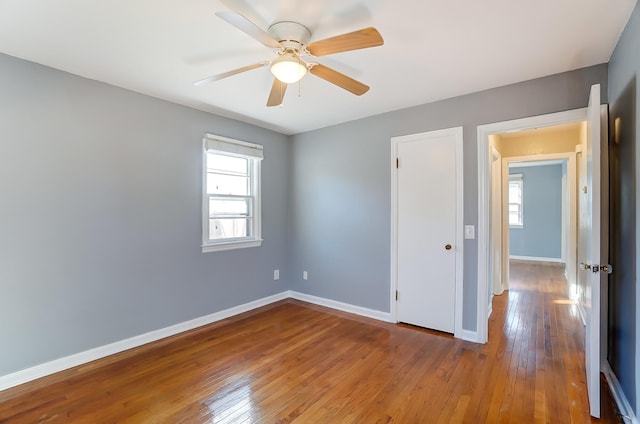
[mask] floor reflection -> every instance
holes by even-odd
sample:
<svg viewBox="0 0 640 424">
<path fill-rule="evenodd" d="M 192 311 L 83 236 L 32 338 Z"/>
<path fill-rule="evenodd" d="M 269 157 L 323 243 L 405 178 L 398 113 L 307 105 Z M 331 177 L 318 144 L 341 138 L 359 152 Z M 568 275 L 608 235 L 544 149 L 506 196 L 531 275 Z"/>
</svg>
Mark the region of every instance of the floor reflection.
<svg viewBox="0 0 640 424">
<path fill-rule="evenodd" d="M 253 393 L 249 379 L 242 379 L 245 381 L 237 382 L 217 393 L 215 398 L 208 401 L 207 404 L 210 414 L 209 424 L 242 423 L 250 423 L 255 421 L 253 419 L 258 412 L 253 399 Z"/>
</svg>

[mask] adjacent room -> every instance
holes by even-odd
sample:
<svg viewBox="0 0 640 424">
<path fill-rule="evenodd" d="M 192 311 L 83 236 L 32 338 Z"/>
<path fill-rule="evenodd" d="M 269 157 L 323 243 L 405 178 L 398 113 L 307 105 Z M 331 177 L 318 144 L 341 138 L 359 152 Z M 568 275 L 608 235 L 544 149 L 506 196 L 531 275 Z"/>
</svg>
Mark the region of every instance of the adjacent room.
<svg viewBox="0 0 640 424">
<path fill-rule="evenodd" d="M 640 7 L 635 0 L 534 2 L 425 2 L 249 0 L 148 1 L 6 0 L 0 6 L 0 423 L 169 422 L 173 423 L 370 422 L 640 422 L 640 344 L 638 272 L 637 174 L 640 106 L 636 85 L 640 64 Z"/>
</svg>

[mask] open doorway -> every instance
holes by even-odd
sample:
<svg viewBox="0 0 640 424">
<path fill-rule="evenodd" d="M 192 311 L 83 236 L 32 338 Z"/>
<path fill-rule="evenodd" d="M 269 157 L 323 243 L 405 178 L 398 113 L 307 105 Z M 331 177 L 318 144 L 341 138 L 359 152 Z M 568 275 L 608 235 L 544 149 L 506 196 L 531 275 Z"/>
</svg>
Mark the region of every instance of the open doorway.
<svg viewBox="0 0 640 424">
<path fill-rule="evenodd" d="M 580 264 L 577 282 L 578 300 L 585 313 L 585 366 L 591 415 L 599 417 L 601 356 L 604 344 L 599 342 L 607 337 L 602 327 L 606 328 L 606 280 L 611 268 L 607 263 L 608 251 L 608 230 L 607 151 L 603 145 L 607 138 L 607 106 L 600 103 L 601 87 L 597 84 L 590 88 L 588 108 L 478 126 L 478 175 L 479 179 L 478 242 L 478 276 L 477 337 L 479 342 L 486 342 L 488 338 L 488 316 L 493 294 L 489 291 L 491 281 L 491 254 L 495 248 L 490 237 L 491 223 L 490 202 L 493 162 L 489 136 L 499 134 L 587 121 L 585 141 L 576 154 L 581 153 L 576 163 L 578 186 L 578 209 L 577 254 Z M 581 296 L 580 287 L 584 288 Z"/>
<path fill-rule="evenodd" d="M 578 166 L 586 132 L 586 122 L 581 121 L 489 135 L 489 144 L 492 160 L 490 178 L 490 214 L 492 255 L 489 272 L 491 284 L 489 306 L 493 295 L 499 295 L 509 288 L 510 264 L 522 262 L 560 267 L 564 273 L 567 283 L 564 296 L 576 300 L 578 292 L 576 277 L 577 235 L 577 192 Z"/>
<path fill-rule="evenodd" d="M 504 270 L 499 277 L 502 283 L 508 282 L 508 268 L 502 259 L 506 253 L 501 250 L 508 251 L 502 242 L 502 232 L 498 238 L 493 230 L 495 226 L 490 220 L 497 215 L 491 213 L 491 200 L 492 192 L 498 192 L 490 185 L 496 184 L 496 180 L 491 177 L 496 168 L 503 169 L 496 165 L 495 153 L 492 149 L 490 139 L 493 135 L 515 133 L 527 130 L 539 131 L 548 127 L 582 122 L 586 120 L 588 108 L 584 108 L 513 120 L 478 126 L 478 196 L 478 271 L 477 288 L 478 292 L 476 314 L 477 322 L 476 341 L 486 343 L 488 339 L 488 321 L 493 295 L 492 291 L 493 279 L 492 270 Z M 493 263 L 496 257 L 500 258 L 501 264 Z M 529 151 L 528 156 L 534 156 L 534 151 Z M 545 156 L 542 160 L 553 159 Z M 499 249 L 501 254 L 493 254 Z M 579 165 L 576 159 L 576 171 Z M 583 157 L 579 162 L 585 162 Z M 501 156 L 498 163 L 502 163 Z"/>
</svg>

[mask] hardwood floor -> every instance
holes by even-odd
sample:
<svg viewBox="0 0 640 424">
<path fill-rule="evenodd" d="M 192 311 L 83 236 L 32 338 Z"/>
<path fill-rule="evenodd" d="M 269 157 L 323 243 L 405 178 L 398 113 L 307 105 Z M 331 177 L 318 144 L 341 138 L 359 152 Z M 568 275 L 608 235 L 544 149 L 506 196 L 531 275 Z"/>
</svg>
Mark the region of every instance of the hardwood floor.
<svg viewBox="0 0 640 424">
<path fill-rule="evenodd" d="M 356 423 L 565 423 L 618 422 L 603 385 L 603 418 L 599 421 L 589 418 L 584 371 L 584 332 L 575 307 L 562 295 L 565 283 L 559 267 L 519 264 L 512 266 L 512 289 L 494 298 L 488 345 L 477 345 L 431 331 L 376 321 L 292 300 L 284 301 L 184 334 L 0 392 L 0 423 Z"/>
</svg>

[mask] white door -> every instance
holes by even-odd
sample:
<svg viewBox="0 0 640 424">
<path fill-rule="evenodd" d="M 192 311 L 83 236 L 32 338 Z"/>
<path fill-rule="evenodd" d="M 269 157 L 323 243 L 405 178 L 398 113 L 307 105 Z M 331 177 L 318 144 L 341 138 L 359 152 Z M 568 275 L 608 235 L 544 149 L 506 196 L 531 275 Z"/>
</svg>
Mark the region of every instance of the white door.
<svg viewBox="0 0 640 424">
<path fill-rule="evenodd" d="M 456 286 L 456 254 L 462 247 L 457 245 L 458 210 L 457 205 L 460 161 L 458 154 L 462 142 L 461 129 L 437 131 L 405 137 L 399 140 L 396 146 L 397 162 L 396 190 L 397 260 L 397 317 L 398 321 L 454 334 Z"/>
<path fill-rule="evenodd" d="M 608 254 L 606 246 L 602 244 L 602 231 L 606 231 L 607 227 L 602 219 L 601 211 L 603 198 L 602 193 L 603 185 L 601 179 L 607 175 L 601 172 L 604 162 L 602 157 L 603 151 L 602 146 L 600 100 L 600 85 L 594 85 L 591 89 L 588 112 L 586 146 L 583 154 L 586 171 L 586 181 L 580 193 L 580 217 L 581 235 L 578 248 L 580 259 L 579 281 L 583 281 L 584 292 L 579 298 L 585 313 L 586 328 L 585 351 L 587 382 L 591 416 L 600 417 L 600 373 L 601 367 L 600 356 L 601 288 L 604 284 L 607 273 L 601 271 L 601 266 L 606 264 Z"/>
</svg>

